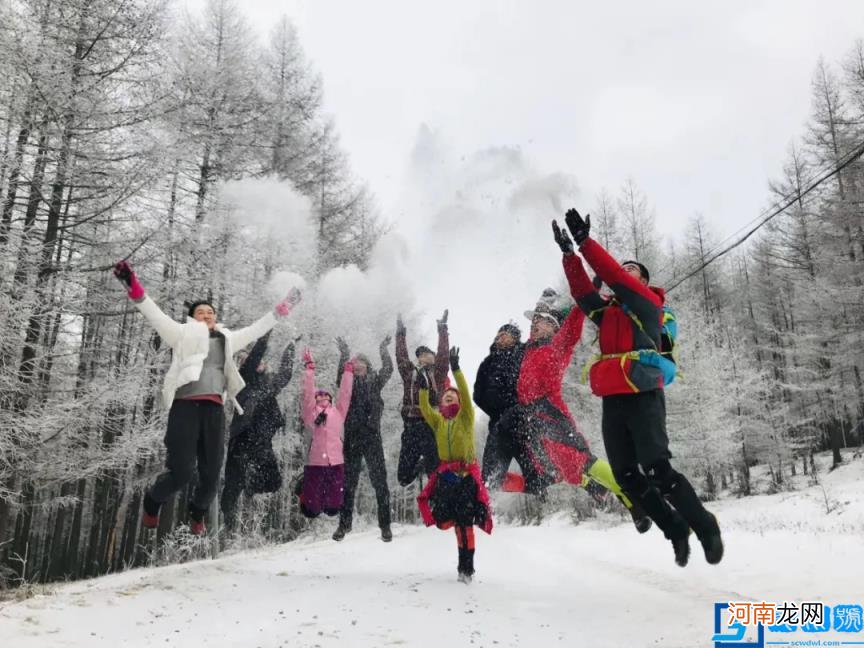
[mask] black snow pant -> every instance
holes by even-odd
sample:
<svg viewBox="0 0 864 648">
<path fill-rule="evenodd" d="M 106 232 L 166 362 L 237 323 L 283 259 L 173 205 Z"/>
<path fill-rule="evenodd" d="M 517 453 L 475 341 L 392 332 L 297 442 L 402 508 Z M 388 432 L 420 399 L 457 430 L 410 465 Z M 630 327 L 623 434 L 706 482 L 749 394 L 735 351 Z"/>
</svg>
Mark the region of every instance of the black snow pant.
<svg viewBox="0 0 864 648">
<path fill-rule="evenodd" d="M 400 485 L 406 486 L 414 481 L 421 471 L 427 475 L 435 471 L 439 463 L 437 446 L 434 432 L 422 418 L 404 419 L 404 427 L 401 437 L 401 446 L 397 472 L 397 478 Z"/>
<path fill-rule="evenodd" d="M 522 473 L 526 477 L 532 473 L 532 464 L 523 445 L 518 443 L 514 437 L 518 427 L 522 423 L 522 419 L 518 417 L 516 408 L 512 408 L 494 420 L 490 420 L 489 429 L 482 459 L 482 478 L 489 490 L 499 490 L 502 486 L 506 474 L 511 463 L 515 459 Z"/>
<path fill-rule="evenodd" d="M 169 413 L 167 430 L 164 440 L 167 451 L 165 465 L 166 471 L 159 475 L 145 498 L 145 510 L 152 515 L 158 514 L 158 510 L 172 495 L 185 486 L 192 480 L 197 464 L 198 482 L 189 506 L 190 517 L 197 520 L 203 520 L 209 506 L 217 492 L 220 473 L 224 456 L 224 434 L 225 420 L 223 406 L 212 401 L 200 400 L 174 400 Z"/>
<path fill-rule="evenodd" d="M 501 470 L 501 464 L 495 465 L 496 455 L 502 459 L 504 473 L 509 463 L 507 452 L 512 450 L 513 455 L 520 467 L 525 481 L 525 492 L 544 497 L 548 486 L 562 480 L 580 486 L 583 469 L 587 470 L 595 460 L 585 439 L 570 419 L 546 398 L 527 405 L 519 405 L 509 409 L 496 424 L 492 455 L 488 464 L 486 451 L 484 451 L 484 478 L 491 488 L 499 488 L 503 473 L 496 477 L 495 469 Z"/>
<path fill-rule="evenodd" d="M 272 437 L 262 437 L 260 432 L 251 430 L 229 440 L 225 469 L 225 479 L 220 501 L 220 507 L 223 513 L 226 528 L 232 530 L 236 528 L 237 518 L 237 504 L 241 493 L 245 491 L 247 495 L 274 492 L 282 487 L 282 477 L 278 462 L 272 447 Z"/>
<path fill-rule="evenodd" d="M 607 455 L 615 477 L 622 489 L 633 502 L 640 505 L 669 539 L 687 536 L 691 527 L 699 538 L 716 531 L 716 519 L 705 509 L 687 478 L 673 469 L 670 463 L 671 454 L 666 429 L 665 395 L 662 389 L 647 392 L 605 396 L 602 405 L 602 433 Z"/>
<path fill-rule="evenodd" d="M 344 452 L 346 476 L 343 506 L 340 511 L 340 525 L 348 530 L 352 526 L 355 495 L 358 484 L 362 461 L 365 460 L 369 477 L 376 494 L 378 522 L 381 529 L 391 524 L 390 495 L 387 480 L 386 469 L 381 437 L 378 433 L 365 430 L 346 430 Z"/>
</svg>

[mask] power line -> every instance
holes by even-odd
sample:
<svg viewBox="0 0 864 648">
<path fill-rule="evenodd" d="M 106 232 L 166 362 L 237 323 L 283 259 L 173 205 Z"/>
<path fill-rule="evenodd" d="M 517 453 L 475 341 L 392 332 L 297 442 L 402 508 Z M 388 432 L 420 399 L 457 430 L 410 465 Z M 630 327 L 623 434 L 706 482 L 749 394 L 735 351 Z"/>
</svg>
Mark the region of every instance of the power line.
<svg viewBox="0 0 864 648">
<path fill-rule="evenodd" d="M 668 288 L 666 292 L 670 292 L 703 270 L 709 265 L 746 241 L 757 231 L 796 202 L 802 199 L 823 183 L 839 173 L 859 158 L 864 154 L 864 141 L 859 146 L 849 153 L 844 160 L 832 169 L 824 173 L 806 187 L 803 191 L 797 192 L 786 200 L 783 204 L 766 215 L 764 211 L 760 218 L 759 222 L 738 240 L 710 257 L 698 267 Z"/>
</svg>

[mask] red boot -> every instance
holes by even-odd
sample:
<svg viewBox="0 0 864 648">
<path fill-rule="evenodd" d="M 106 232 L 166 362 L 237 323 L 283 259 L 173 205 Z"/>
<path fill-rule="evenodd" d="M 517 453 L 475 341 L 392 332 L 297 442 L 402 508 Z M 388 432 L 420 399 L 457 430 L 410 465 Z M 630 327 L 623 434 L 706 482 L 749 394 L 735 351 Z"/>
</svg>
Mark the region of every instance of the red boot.
<svg viewBox="0 0 864 648">
<path fill-rule="evenodd" d="M 190 519 L 190 530 L 193 535 L 198 536 L 203 536 L 206 531 L 206 526 L 203 520 L 197 521 L 199 520 Z"/>
<path fill-rule="evenodd" d="M 142 523 L 144 528 L 153 529 L 157 528 L 159 521 L 158 515 L 152 515 L 146 512 L 143 512 Z"/>
</svg>

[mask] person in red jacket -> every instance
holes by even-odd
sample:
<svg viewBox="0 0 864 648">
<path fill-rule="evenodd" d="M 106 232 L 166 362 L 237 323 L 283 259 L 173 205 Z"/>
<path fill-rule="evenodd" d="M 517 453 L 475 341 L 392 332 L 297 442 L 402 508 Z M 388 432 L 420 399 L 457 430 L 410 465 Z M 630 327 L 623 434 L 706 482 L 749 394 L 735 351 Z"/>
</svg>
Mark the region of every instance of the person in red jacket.
<svg viewBox="0 0 864 648">
<path fill-rule="evenodd" d="M 552 221 L 555 237 L 564 254 L 564 267 L 572 295 L 582 310 L 599 328 L 600 355 L 590 369 L 590 381 L 592 392 L 602 398 L 602 431 L 605 448 L 615 476 L 626 494 L 643 508 L 673 544 L 677 564 L 686 566 L 689 556 L 689 532 L 691 527 L 701 542 L 708 562 L 716 565 L 723 557 L 723 545 L 716 517 L 705 509 L 687 478 L 672 468 L 665 419 L 664 373 L 653 357 L 660 352 L 664 294 L 662 289 L 649 286 L 649 270 L 640 263 L 630 261 L 620 264 L 598 243 L 590 238 L 590 217 L 583 219 L 574 208 L 565 213 L 566 223 L 583 257 L 614 294 L 608 301 L 599 294 L 588 275 L 579 256 L 574 253 L 572 239 Z"/>
</svg>

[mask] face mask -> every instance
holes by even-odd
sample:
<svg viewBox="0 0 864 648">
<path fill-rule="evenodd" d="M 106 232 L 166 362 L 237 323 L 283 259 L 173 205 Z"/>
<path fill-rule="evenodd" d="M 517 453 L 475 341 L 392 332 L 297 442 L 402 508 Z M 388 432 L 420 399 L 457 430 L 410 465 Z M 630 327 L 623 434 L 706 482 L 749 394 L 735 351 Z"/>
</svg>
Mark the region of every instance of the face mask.
<svg viewBox="0 0 864 648">
<path fill-rule="evenodd" d="M 448 405 L 442 405 L 439 409 L 442 415 L 446 419 L 454 419 L 460 410 L 460 403 L 452 403 Z"/>
</svg>

